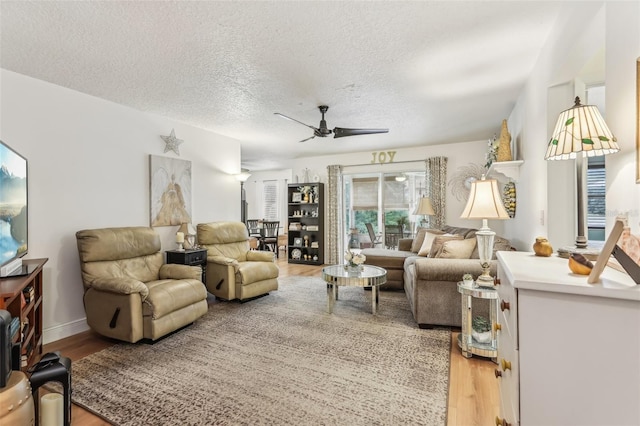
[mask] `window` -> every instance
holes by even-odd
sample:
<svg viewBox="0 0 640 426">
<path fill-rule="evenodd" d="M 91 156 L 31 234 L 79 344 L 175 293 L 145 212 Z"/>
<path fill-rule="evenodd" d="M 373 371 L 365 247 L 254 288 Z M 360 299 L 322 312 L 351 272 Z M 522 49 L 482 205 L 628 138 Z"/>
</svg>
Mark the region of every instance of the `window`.
<svg viewBox="0 0 640 426">
<path fill-rule="evenodd" d="M 606 208 L 605 204 L 606 180 L 606 174 L 604 164 L 604 159 L 601 155 L 600 157 L 590 157 L 588 162 L 587 175 L 587 216 L 588 240 L 599 241 L 605 241 L 605 236 Z"/>
<path fill-rule="evenodd" d="M 263 181 L 263 219 L 272 221 L 279 220 L 278 197 L 278 185 L 276 180 L 269 181 Z"/>
</svg>

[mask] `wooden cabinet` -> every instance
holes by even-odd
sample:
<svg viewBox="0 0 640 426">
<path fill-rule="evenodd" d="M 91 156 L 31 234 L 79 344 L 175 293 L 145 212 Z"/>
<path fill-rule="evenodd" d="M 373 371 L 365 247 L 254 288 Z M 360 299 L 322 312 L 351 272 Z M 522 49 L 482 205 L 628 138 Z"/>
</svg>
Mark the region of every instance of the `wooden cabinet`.
<svg viewBox="0 0 640 426">
<path fill-rule="evenodd" d="M 324 185 L 320 183 L 310 183 L 290 184 L 287 191 L 288 203 L 288 226 L 287 249 L 289 263 L 297 263 L 319 265 L 324 264 Z"/>
<path fill-rule="evenodd" d="M 21 370 L 25 370 L 40 358 L 42 351 L 43 336 L 42 319 L 43 300 L 42 296 L 43 284 L 43 266 L 49 259 L 23 259 L 23 265 L 27 266 L 32 272 L 24 276 L 0 278 L 0 309 L 7 310 L 13 318 L 20 318 L 20 331 L 15 335 L 13 343 L 21 342 Z"/>
<path fill-rule="evenodd" d="M 202 282 L 206 283 L 207 249 L 186 249 L 184 250 L 170 250 L 166 251 L 166 262 L 170 264 L 181 264 L 191 266 L 200 266 L 202 270 Z"/>
<path fill-rule="evenodd" d="M 634 284 L 629 275 L 606 267 L 600 284 L 589 285 L 586 277 L 570 273 L 567 259 L 557 257 L 543 258 L 527 252 L 498 252 L 499 303 L 498 328 L 498 365 L 495 375 L 500 384 L 501 412 L 496 417 L 496 423 L 507 425 L 605 425 L 640 424 L 640 362 L 640 286 Z"/>
</svg>

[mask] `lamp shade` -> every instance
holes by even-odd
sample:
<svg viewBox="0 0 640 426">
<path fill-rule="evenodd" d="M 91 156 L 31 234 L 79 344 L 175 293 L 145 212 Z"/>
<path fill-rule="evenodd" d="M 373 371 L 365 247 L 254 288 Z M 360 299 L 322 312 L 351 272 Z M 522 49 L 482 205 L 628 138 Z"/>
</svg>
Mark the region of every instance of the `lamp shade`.
<svg viewBox="0 0 640 426">
<path fill-rule="evenodd" d="M 247 170 L 246 172 L 243 168 L 242 172 L 235 175 L 234 175 L 237 181 L 238 180 L 240 182 L 246 182 L 251 175 Z"/>
<path fill-rule="evenodd" d="M 547 160 L 565 160 L 577 158 L 581 152 L 584 157 L 599 156 L 619 152 L 619 147 L 614 136 L 606 124 L 597 107 L 592 105 L 582 105 L 576 96 L 574 106 L 560 113 L 553 133 L 549 142 L 545 158 Z"/>
<path fill-rule="evenodd" d="M 464 219 L 508 219 L 510 218 L 504 207 L 497 184 L 496 179 L 483 179 L 472 182 L 468 200 L 464 210 L 460 217 Z"/>
<path fill-rule="evenodd" d="M 421 197 L 416 207 L 416 208 L 413 213 L 415 215 L 435 215 L 435 213 L 431 203 L 430 198 L 426 197 Z"/>
</svg>

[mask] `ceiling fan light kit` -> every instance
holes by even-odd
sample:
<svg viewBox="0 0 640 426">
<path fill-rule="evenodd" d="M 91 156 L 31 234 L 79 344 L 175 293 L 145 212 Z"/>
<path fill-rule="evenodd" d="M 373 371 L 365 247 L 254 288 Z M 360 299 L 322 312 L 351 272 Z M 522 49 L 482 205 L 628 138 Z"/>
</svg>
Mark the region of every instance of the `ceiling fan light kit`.
<svg viewBox="0 0 640 426">
<path fill-rule="evenodd" d="M 318 137 L 326 137 L 333 134 L 334 138 L 338 138 L 350 136 L 385 133 L 388 133 L 389 129 L 353 129 L 336 127 L 332 130 L 328 128 L 325 120 L 324 115 L 328 110 L 329 106 L 323 105 L 318 107 L 322 115 L 319 127 L 312 126 L 280 113 L 274 113 L 274 114 L 286 119 L 296 122 L 314 130 L 314 135 L 308 138 L 301 140 L 300 143 Z"/>
</svg>

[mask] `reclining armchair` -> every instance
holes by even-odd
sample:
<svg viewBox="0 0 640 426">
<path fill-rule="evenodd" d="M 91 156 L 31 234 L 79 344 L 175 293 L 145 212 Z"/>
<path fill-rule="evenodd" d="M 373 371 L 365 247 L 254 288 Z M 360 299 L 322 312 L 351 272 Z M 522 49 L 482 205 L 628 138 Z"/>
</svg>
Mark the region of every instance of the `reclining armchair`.
<svg viewBox="0 0 640 426">
<path fill-rule="evenodd" d="M 77 231 L 76 236 L 84 288 L 84 306 L 88 325 L 96 332 L 107 337 L 134 343 L 142 339 L 155 340 L 193 322 L 205 314 L 208 308 L 206 289 L 201 280 L 201 267 L 175 264 L 165 264 L 159 237 L 151 227 L 123 227 Z"/>
<path fill-rule="evenodd" d="M 222 299 L 229 300 L 238 299 L 242 301 L 266 294 L 270 291 L 278 289 L 278 279 L 279 271 L 276 265 L 273 252 L 250 250 L 248 232 L 246 226 L 241 222 L 214 222 L 197 225 L 197 240 L 200 245 L 208 250 L 206 278 L 206 286 L 209 292 Z"/>
</svg>

